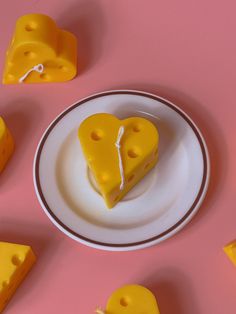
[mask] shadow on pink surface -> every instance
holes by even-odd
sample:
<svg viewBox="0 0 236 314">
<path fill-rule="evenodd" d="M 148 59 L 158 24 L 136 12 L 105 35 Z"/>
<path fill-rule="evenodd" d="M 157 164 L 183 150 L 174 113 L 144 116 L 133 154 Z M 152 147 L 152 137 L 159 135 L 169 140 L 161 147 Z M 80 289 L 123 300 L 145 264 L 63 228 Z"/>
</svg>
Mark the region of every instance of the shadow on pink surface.
<svg viewBox="0 0 236 314">
<path fill-rule="evenodd" d="M 92 0 L 88 1 L 84 0 L 85 1 L 75 1 L 73 5 L 65 10 L 62 15 L 58 17 L 57 24 L 64 29 L 73 33 L 77 37 L 78 41 L 78 73 L 80 74 L 93 66 L 101 56 L 102 52 L 103 41 L 105 32 L 105 19 L 102 11 L 98 1 Z"/>
<path fill-rule="evenodd" d="M 122 86 L 117 86 L 113 89 L 134 89 L 149 92 L 164 98 L 174 103 L 186 112 L 193 120 L 199 128 L 205 139 L 208 148 L 211 166 L 210 180 L 208 190 L 204 201 L 199 211 L 190 224 L 190 227 L 206 216 L 211 208 L 217 200 L 217 195 L 222 189 L 224 185 L 227 171 L 227 150 L 226 143 L 220 128 L 209 111 L 204 106 L 204 104 L 199 103 L 188 95 L 182 92 L 169 87 L 146 84 L 137 84 L 129 84 Z M 217 135 L 215 134 L 217 129 Z"/>
<path fill-rule="evenodd" d="M 145 279 L 141 284 L 145 286 L 152 291 L 156 298 L 158 303 L 159 309 L 161 314 L 189 314 L 194 307 L 194 313 L 198 313 L 197 308 L 196 300 L 194 298 L 194 294 L 190 282 L 186 277 L 184 273 L 174 269 L 164 269 L 158 271 L 158 274 L 154 274 L 148 278 Z"/>
<path fill-rule="evenodd" d="M 24 159 L 29 157 L 25 153 L 31 150 L 30 149 L 34 143 L 32 139 L 35 139 L 35 134 L 37 131 L 36 125 L 40 124 L 40 119 L 42 119 L 42 113 L 41 109 L 38 104 L 34 101 L 27 99 L 22 98 L 6 104 L 2 109 L 1 114 L 3 117 L 13 136 L 15 143 L 15 150 L 13 154 L 6 167 L 1 175 L 0 179 L 1 191 L 3 190 L 3 185 L 7 184 L 9 180 L 10 181 L 15 180 L 14 182 L 11 182 L 11 186 L 15 184 L 19 179 L 18 177 L 13 175 L 19 168 Z"/>
<path fill-rule="evenodd" d="M 53 259 L 54 255 L 59 247 L 62 241 L 58 241 L 58 235 L 54 236 L 51 228 L 40 224 L 30 223 L 29 224 L 12 219 L 10 221 L 6 220 L 0 221 L 0 241 L 16 243 L 31 246 L 37 258 L 36 263 L 25 279 L 15 293 L 12 299 L 7 306 L 7 309 L 13 308 L 17 306 L 16 304 L 23 299 L 25 304 L 30 301 L 32 295 L 39 293 L 40 281 L 50 276 L 50 273 L 54 267 L 55 263 Z"/>
</svg>

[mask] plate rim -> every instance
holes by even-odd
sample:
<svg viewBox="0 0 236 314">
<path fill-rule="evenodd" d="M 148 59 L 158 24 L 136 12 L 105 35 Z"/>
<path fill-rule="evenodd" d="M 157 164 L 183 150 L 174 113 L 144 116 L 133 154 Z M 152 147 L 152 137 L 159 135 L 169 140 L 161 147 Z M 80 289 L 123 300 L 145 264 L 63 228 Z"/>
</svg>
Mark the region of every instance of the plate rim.
<svg viewBox="0 0 236 314">
<path fill-rule="evenodd" d="M 100 249 L 121 251 L 138 249 L 151 246 L 165 240 L 178 232 L 191 220 L 198 210 L 204 199 L 209 185 L 210 169 L 210 161 L 207 146 L 204 138 L 200 130 L 189 116 L 179 107 L 167 99 L 151 93 L 139 90 L 120 89 L 118 90 L 109 90 L 93 94 L 77 101 L 60 113 L 48 126 L 42 136 L 39 142 L 35 153 L 33 165 L 33 178 L 35 190 L 39 203 L 50 220 L 63 232 L 75 240 L 89 246 Z M 126 243 L 108 243 L 94 240 L 84 236 L 72 230 L 61 221 L 53 212 L 47 203 L 47 202 L 42 191 L 39 175 L 39 168 L 41 153 L 48 137 L 53 129 L 62 118 L 70 112 L 84 103 L 97 98 L 113 95 L 121 95 L 119 94 L 126 95 L 124 94 L 146 97 L 162 103 L 176 112 L 186 121 L 193 131 L 198 141 L 201 151 L 203 159 L 203 172 L 202 181 L 197 195 L 191 206 L 182 218 L 179 220 L 172 226 L 163 232 L 153 237 L 141 241 Z"/>
</svg>

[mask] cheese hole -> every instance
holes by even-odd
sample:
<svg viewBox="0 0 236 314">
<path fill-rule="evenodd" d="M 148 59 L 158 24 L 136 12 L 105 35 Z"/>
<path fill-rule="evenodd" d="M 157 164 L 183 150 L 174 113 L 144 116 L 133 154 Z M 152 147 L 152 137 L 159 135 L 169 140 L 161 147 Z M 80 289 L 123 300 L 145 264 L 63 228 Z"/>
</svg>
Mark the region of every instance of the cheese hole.
<svg viewBox="0 0 236 314">
<path fill-rule="evenodd" d="M 68 69 L 66 66 L 61 65 L 58 67 L 61 71 L 65 72 L 69 70 Z"/>
<path fill-rule="evenodd" d="M 91 134 L 91 136 L 92 140 L 97 141 L 101 140 L 104 135 L 103 131 L 98 129 L 99 130 L 94 130 Z"/>
<path fill-rule="evenodd" d="M 129 299 L 126 297 L 122 297 L 120 300 L 120 305 L 124 307 L 127 307 L 129 304 Z"/>
<path fill-rule="evenodd" d="M 129 149 L 128 152 L 128 156 L 131 158 L 137 158 L 140 154 L 139 150 L 136 148 L 131 148 L 133 149 Z"/>
<path fill-rule="evenodd" d="M 44 73 L 41 73 L 43 74 L 40 74 L 40 78 L 43 80 L 47 81 L 51 78 L 50 77 L 48 74 Z"/>
<path fill-rule="evenodd" d="M 37 24 L 36 23 L 32 21 L 33 22 L 28 23 L 25 27 L 25 29 L 28 33 L 29 32 L 36 30 L 37 26 Z"/>
<path fill-rule="evenodd" d="M 133 179 L 135 175 L 133 174 L 128 178 L 128 182 L 131 182 Z"/>
<path fill-rule="evenodd" d="M 35 58 L 37 54 L 35 52 L 29 51 L 25 51 L 24 54 L 24 56 L 31 59 Z"/>
<path fill-rule="evenodd" d="M 13 256 L 11 262 L 12 260 L 12 264 L 16 265 L 14 266 L 19 266 L 21 264 L 21 260 L 19 256 L 17 255 L 15 255 Z"/>
<path fill-rule="evenodd" d="M 140 132 L 142 127 L 141 126 L 140 124 L 135 124 L 133 127 L 133 131 L 137 133 L 138 132 Z"/>
<path fill-rule="evenodd" d="M 8 283 L 5 281 L 2 282 L 2 286 L 3 288 L 7 287 Z"/>
</svg>

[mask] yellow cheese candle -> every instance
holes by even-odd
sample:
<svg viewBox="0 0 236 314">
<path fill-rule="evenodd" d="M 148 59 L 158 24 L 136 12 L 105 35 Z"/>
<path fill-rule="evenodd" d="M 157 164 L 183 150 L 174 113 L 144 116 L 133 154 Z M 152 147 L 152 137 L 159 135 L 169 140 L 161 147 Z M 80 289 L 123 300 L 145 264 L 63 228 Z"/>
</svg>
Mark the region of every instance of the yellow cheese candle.
<svg viewBox="0 0 236 314">
<path fill-rule="evenodd" d="M 160 314 L 156 300 L 155 296 L 153 295 L 151 291 L 144 287 L 139 285 L 127 285 L 118 289 L 112 294 L 107 303 L 106 310 L 104 311 L 99 309 L 95 312 L 98 314 L 156 314 Z"/>
<path fill-rule="evenodd" d="M 111 114 L 103 113 L 90 116 L 82 122 L 79 128 L 78 134 L 85 158 L 90 169 L 94 176 L 103 197 L 108 207 L 111 208 L 118 202 L 154 167 L 157 162 L 158 156 L 158 146 L 159 136 L 156 127 L 149 121 L 143 118 L 137 117 L 132 117 L 121 121 Z"/>
<path fill-rule="evenodd" d="M 223 248 L 224 250 L 224 251 L 233 264 L 236 266 L 236 241 L 234 241 L 230 243 Z"/>
<path fill-rule="evenodd" d="M 0 313 L 5 307 L 9 300 L 12 296 L 17 288 L 25 277 L 35 262 L 36 258 L 31 248 L 28 246 L 4 242 L 0 242 Z"/>
<path fill-rule="evenodd" d="M 13 152 L 14 148 L 14 142 L 12 136 L 3 119 L 0 116 L 0 173 L 2 172 L 11 156 Z"/>
<path fill-rule="evenodd" d="M 59 29 L 53 20 L 48 16 L 40 14 L 31 14 L 20 17 L 17 21 L 15 31 L 10 45 L 6 54 L 6 60 L 3 78 L 3 83 L 5 84 L 22 83 L 20 82 L 29 83 L 57 82 L 71 80 L 77 74 L 77 41 L 74 35 L 64 30 Z"/>
</svg>

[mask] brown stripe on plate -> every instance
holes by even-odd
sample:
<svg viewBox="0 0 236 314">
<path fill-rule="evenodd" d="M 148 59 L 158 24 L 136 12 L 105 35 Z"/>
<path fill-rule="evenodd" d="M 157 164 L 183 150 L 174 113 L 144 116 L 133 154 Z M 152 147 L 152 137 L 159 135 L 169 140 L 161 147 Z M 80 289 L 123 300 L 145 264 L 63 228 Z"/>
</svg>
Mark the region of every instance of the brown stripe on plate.
<svg viewBox="0 0 236 314">
<path fill-rule="evenodd" d="M 133 247 L 152 242 L 157 240 L 167 235 L 172 232 L 176 229 L 192 214 L 203 194 L 207 180 L 208 166 L 207 159 L 207 155 L 204 143 L 202 138 L 197 129 L 191 120 L 178 108 L 171 103 L 157 96 L 147 93 L 139 91 L 135 91 L 119 90 L 120 91 L 103 92 L 86 98 L 73 105 L 59 115 L 52 123 L 48 128 L 45 133 L 41 141 L 38 149 L 36 158 L 35 163 L 35 179 L 39 195 L 43 204 L 45 208 L 49 214 L 55 221 L 58 224 L 65 230 L 77 238 L 90 243 L 93 244 L 106 247 Z M 49 206 L 43 194 L 40 182 L 39 175 L 39 167 L 40 159 L 43 147 L 51 131 L 64 116 L 82 104 L 97 98 L 113 95 L 117 95 L 119 94 L 125 94 L 145 97 L 150 98 L 159 102 L 169 107 L 175 111 L 187 122 L 194 132 L 199 142 L 201 148 L 203 159 L 203 175 L 201 185 L 197 196 L 192 205 L 186 214 L 175 224 L 170 228 L 163 232 L 155 236 L 138 242 L 126 243 L 119 244 L 117 243 L 112 243 L 100 242 L 86 237 L 74 231 L 69 228 L 62 222 L 58 218 L 53 212 Z"/>
</svg>

